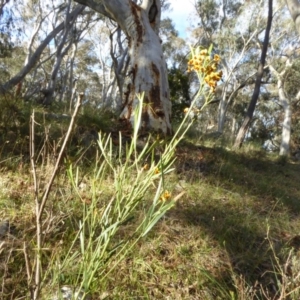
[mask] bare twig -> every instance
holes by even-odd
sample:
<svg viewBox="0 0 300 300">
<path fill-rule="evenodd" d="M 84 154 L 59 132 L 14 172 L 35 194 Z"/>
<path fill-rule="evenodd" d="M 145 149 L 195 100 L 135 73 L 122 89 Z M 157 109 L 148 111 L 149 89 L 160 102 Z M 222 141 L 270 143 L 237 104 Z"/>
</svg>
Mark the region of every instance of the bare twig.
<svg viewBox="0 0 300 300">
<path fill-rule="evenodd" d="M 54 169 L 42 196 L 40 199 L 38 192 L 38 185 L 36 173 L 35 156 L 34 129 L 34 111 L 31 119 L 31 131 L 30 146 L 31 162 L 34 181 L 34 187 L 36 210 L 36 225 L 37 245 L 37 249 L 35 267 L 35 283 L 33 289 L 33 293 L 32 300 L 38 300 L 40 292 L 41 286 L 41 276 L 42 268 L 41 253 L 43 241 L 42 240 L 42 215 L 52 186 L 55 178 L 56 178 L 59 168 L 67 143 L 69 140 L 72 130 L 74 126 L 75 120 L 80 108 L 84 94 L 82 92 L 78 97 L 74 111 L 70 122 L 69 127 L 62 146 L 56 161 Z"/>
<path fill-rule="evenodd" d="M 32 277 L 32 270 L 29 258 L 27 246 L 25 241 L 23 245 L 23 250 L 25 259 L 26 267 L 27 279 L 28 285 L 30 292 L 30 296 L 32 300 L 34 295 L 34 290 L 31 285 Z"/>
<path fill-rule="evenodd" d="M 35 154 L 35 114 L 34 109 L 30 120 L 30 159 L 34 184 L 34 194 L 35 204 L 36 214 L 38 217 L 39 207 L 39 190 L 36 171 Z M 32 279 L 31 275 L 30 275 L 28 284 L 31 295 L 31 299 L 35 299 L 34 296 L 36 290 L 40 291 L 35 287 L 37 286 L 32 286 Z M 36 273 L 36 278 L 40 278 L 39 258 L 37 258 Z M 36 230 L 37 232 L 37 236 L 39 236 L 39 233 L 41 229 L 37 221 L 37 226 Z M 39 280 L 35 280 L 38 281 L 39 283 Z"/>
<path fill-rule="evenodd" d="M 59 154 L 51 177 L 49 181 L 46 189 L 43 195 L 40 207 L 38 216 L 39 220 L 44 210 L 45 205 L 51 189 L 54 180 L 57 174 L 58 169 L 62 159 L 64 150 L 65 150 L 66 146 L 71 134 L 73 127 L 74 127 L 75 119 L 78 113 L 79 109 L 81 105 L 84 94 L 80 93 L 78 97 L 75 109 L 70 122 L 69 127 L 62 146 Z"/>
<path fill-rule="evenodd" d="M 36 205 L 38 202 L 38 185 L 36 172 L 35 157 L 35 113 L 34 110 L 31 116 L 30 133 L 30 158 L 32 170 L 33 177 L 34 183 L 34 191 Z"/>
</svg>

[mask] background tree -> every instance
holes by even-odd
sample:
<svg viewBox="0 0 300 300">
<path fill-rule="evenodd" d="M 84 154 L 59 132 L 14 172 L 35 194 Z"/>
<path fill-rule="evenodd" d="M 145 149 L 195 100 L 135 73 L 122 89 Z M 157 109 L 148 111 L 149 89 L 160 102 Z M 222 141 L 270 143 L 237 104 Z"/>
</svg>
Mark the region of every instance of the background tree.
<svg viewBox="0 0 300 300">
<path fill-rule="evenodd" d="M 272 23 L 273 13 L 273 0 L 268 0 L 268 16 L 267 23 L 264 40 L 262 45 L 261 56 L 258 71 L 257 70 L 255 85 L 252 97 L 247 111 L 245 119 L 239 131 L 235 141 L 234 147 L 241 147 L 246 134 L 251 122 L 255 108 L 260 92 L 261 81 L 263 77 L 264 69 L 266 58 L 269 41 L 269 37 Z"/>
<path fill-rule="evenodd" d="M 12 75 L 10 79 L 2 84 L 0 91 L 5 92 L 7 91 L 22 81 L 25 77 L 33 68 L 41 65 L 37 65 L 37 63 L 41 57 L 42 53 L 57 34 L 62 31 L 65 27 L 70 25 L 69 22 L 73 22 L 77 17 L 84 9 L 84 6 L 78 5 L 72 11 L 69 16 L 68 22 L 62 21 L 58 25 L 54 27 L 54 29 L 44 36 L 43 40 L 39 42 L 39 43 L 33 52 L 32 48 L 25 59 L 25 63 L 21 70 L 16 74 Z M 32 38 L 35 38 L 35 32 Z M 47 58 L 46 61 L 50 58 Z M 32 41 L 29 42 L 32 43 Z"/>
<path fill-rule="evenodd" d="M 7 16 L 11 16 L 14 27 L 12 35 L 3 24 L 1 31 L 9 36 L 11 48 L 9 55 L 2 58 L 0 67 L 2 92 L 9 92 L 30 103 L 44 102 L 57 104 L 52 108 L 62 107 L 66 113 L 72 107 L 74 98 L 79 90 L 86 92 L 84 104 L 93 110 L 100 109 L 112 112 L 128 121 L 132 121 L 132 110 L 135 104 L 135 92 L 141 91 L 142 86 L 149 88 L 149 96 L 154 97 L 155 86 L 150 61 L 154 58 L 161 62 L 159 71 L 166 75 L 171 88 L 168 102 L 173 104 L 173 124 L 183 117 L 182 111 L 190 102 L 197 91 L 197 78 L 191 74 L 187 74 L 187 60 L 190 50 L 188 44 L 206 47 L 213 43 L 213 50 L 220 55 L 223 74 L 223 80 L 218 85 L 213 103 L 199 117 L 195 131 L 222 134 L 225 138 L 230 137 L 235 138 L 237 130 L 241 125 L 253 92 L 258 58 L 261 52 L 262 38 L 266 25 L 266 6 L 264 1 L 245 1 L 201 0 L 195 6 L 198 16 L 197 23 L 189 23 L 192 29 L 185 39 L 181 38 L 168 14 L 169 1 L 160 1 L 165 18 L 159 21 L 159 34 L 157 26 L 149 22 L 150 1 L 121 1 L 138 11 L 138 18 L 134 19 L 132 31 L 126 33 L 111 15 L 98 13 L 94 9 L 70 2 L 10 1 L 3 6 L 1 17 L 4 25 Z M 279 98 L 276 73 L 266 65 L 259 90 L 261 99 L 256 106 L 246 140 L 258 141 L 262 146 L 269 140 L 279 145 L 275 140 L 281 140 L 282 123 L 284 115 Z M 294 91 L 291 82 L 296 82 L 297 51 L 298 43 L 290 26 L 287 14 L 287 6 L 282 7 L 283 1 L 277 0 L 270 40 L 271 47 L 268 52 L 267 61 L 280 74 L 284 68 L 283 60 L 288 48 L 294 49 L 294 54 L 288 57 L 294 62 L 286 71 L 284 89 L 290 101 L 292 112 L 291 118 L 297 120 L 297 99 L 298 91 Z M 160 110 L 165 108 L 157 102 L 148 100 L 144 108 L 144 131 L 151 130 L 151 124 L 155 124 L 157 130 L 164 132 L 159 126 L 166 128 L 165 114 L 159 117 Z M 142 19 L 141 26 L 149 29 L 148 44 L 151 39 L 151 33 L 156 38 L 158 49 L 151 42 L 152 51 L 147 45 L 147 50 L 142 51 L 143 47 L 137 40 L 130 44 L 130 35 L 137 30 L 136 21 Z M 149 68 L 142 68 L 139 74 L 143 80 L 139 86 L 135 70 L 141 63 L 134 51 L 141 55 L 152 52 L 144 61 Z M 296 130 L 298 122 L 293 121 L 291 129 L 291 139 L 292 153 L 296 148 Z M 164 78 L 159 75 L 158 87 Z M 130 11 L 128 21 L 133 19 Z M 201 107 L 201 98 L 197 105 Z M 145 7 L 149 8 L 149 15 Z"/>
<path fill-rule="evenodd" d="M 248 94 L 252 87 L 254 82 L 253 78 L 256 72 L 255 59 L 257 55 L 257 44 L 255 40 L 262 30 L 263 11 L 261 5 L 261 1 L 248 2 L 240 1 L 234 1 L 206 0 L 197 2 L 196 10 L 200 20 L 199 24 L 194 29 L 192 43 L 195 44 L 206 45 L 213 44 L 214 51 L 221 56 L 221 60 L 220 64 L 223 72 L 222 81 L 217 87 L 214 104 L 210 109 L 210 122 L 214 124 L 213 129 L 218 131 L 218 135 L 222 134 L 226 125 L 226 135 L 230 134 L 235 135 L 235 129 L 241 118 L 240 115 L 246 104 L 248 98 Z M 216 110 L 216 103 L 218 106 Z"/>
</svg>

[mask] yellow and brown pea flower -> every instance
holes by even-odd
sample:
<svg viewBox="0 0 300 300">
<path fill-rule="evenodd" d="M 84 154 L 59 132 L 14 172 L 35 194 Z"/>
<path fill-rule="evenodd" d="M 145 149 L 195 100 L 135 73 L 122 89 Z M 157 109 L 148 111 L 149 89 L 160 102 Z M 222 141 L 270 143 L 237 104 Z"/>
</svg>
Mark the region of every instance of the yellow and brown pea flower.
<svg viewBox="0 0 300 300">
<path fill-rule="evenodd" d="M 215 92 L 216 87 L 217 83 L 222 77 L 222 71 L 217 71 L 218 65 L 220 61 L 220 56 L 216 54 L 214 56 L 211 60 L 210 52 L 206 49 L 201 49 L 198 54 L 193 54 L 193 56 L 188 62 L 188 72 L 194 71 L 201 74 L 204 78 L 205 82 L 210 88 L 210 92 Z"/>
</svg>

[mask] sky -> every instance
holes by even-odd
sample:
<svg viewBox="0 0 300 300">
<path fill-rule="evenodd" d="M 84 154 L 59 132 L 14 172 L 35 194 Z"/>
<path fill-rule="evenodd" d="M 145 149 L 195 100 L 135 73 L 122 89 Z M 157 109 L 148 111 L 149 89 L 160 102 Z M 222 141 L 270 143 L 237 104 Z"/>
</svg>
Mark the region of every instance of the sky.
<svg viewBox="0 0 300 300">
<path fill-rule="evenodd" d="M 187 36 L 187 28 L 189 27 L 191 18 L 192 17 L 192 13 L 194 10 L 194 6 L 195 0 L 169 0 L 172 10 L 164 13 L 163 17 L 167 16 L 170 17 L 175 25 L 176 29 L 179 33 L 179 36 L 183 38 Z"/>
</svg>

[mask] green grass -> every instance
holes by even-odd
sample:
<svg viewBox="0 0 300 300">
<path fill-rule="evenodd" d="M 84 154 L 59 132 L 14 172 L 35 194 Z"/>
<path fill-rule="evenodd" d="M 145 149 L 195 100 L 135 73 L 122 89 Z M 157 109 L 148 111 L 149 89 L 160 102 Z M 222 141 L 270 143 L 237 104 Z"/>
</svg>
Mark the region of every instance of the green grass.
<svg viewBox="0 0 300 300">
<path fill-rule="evenodd" d="M 138 196 L 136 208 L 120 223 L 117 231 L 111 238 L 97 270 L 89 286 L 93 299 L 170 299 L 205 300 L 300 299 L 300 218 L 300 190 L 299 186 L 300 164 L 268 154 L 252 144 L 245 144 L 240 151 L 233 151 L 226 147 L 226 139 L 219 137 L 199 137 L 199 131 L 192 127 L 176 149 L 176 159 L 173 171 L 164 176 L 162 191 L 171 191 L 172 199 L 183 194 L 146 236 L 134 242 L 134 235 L 142 230 L 137 228 L 149 211 L 159 185 L 157 180 L 140 171 L 148 163 L 150 167 L 159 166 L 161 151 L 168 142 L 157 145 L 152 157 L 146 155 L 137 164 L 134 159 L 135 151 L 125 158 L 125 148 L 129 146 L 128 133 L 122 124 L 116 129 L 116 121 L 112 115 L 85 107 L 79 116 L 61 166 L 46 204 L 42 229 L 43 241 L 42 258 L 43 282 L 40 298 L 50 300 L 61 285 L 79 286 L 90 271 L 84 271 L 82 261 L 87 258 L 86 266 L 103 247 L 97 243 L 99 235 L 104 239 L 109 227 L 103 227 L 103 215 L 112 199 L 119 199 L 120 205 L 112 206 L 116 213 L 109 216 L 113 219 L 127 204 L 131 189 L 137 186 L 136 179 L 153 180 L 142 199 Z M 34 183 L 30 164 L 28 126 L 31 108 L 16 110 L 14 106 L 6 106 L 6 112 L 1 114 L 0 125 L 0 221 L 8 219 L 14 227 L 9 235 L 0 241 L 0 299 L 30 299 L 29 282 L 34 270 L 37 250 L 36 240 L 36 216 L 34 198 Z M 70 119 L 56 120 L 47 120 L 43 108 L 36 108 L 37 175 L 41 194 L 49 181 L 59 149 L 59 141 L 66 131 Z M 95 134 L 100 131 L 112 134 L 112 150 L 106 153 L 109 162 L 101 173 L 98 167 L 104 160 L 94 139 Z M 120 241 L 128 242 L 127 252 L 124 258 L 115 254 L 120 247 Z M 118 130 L 123 130 L 127 144 L 120 151 Z M 15 110 L 15 118 L 9 120 L 5 117 Z M 168 169 L 171 161 L 169 157 L 164 168 Z M 81 232 L 80 227 L 85 218 L 85 226 Z M 124 168 L 124 161 L 131 171 Z M 73 170 L 73 185 L 70 179 Z M 88 254 L 81 256 L 80 251 Z"/>
<path fill-rule="evenodd" d="M 243 150 L 234 152 L 220 147 L 213 148 L 195 145 L 190 142 L 182 142 L 177 148 L 177 158 L 175 171 L 166 177 L 166 185 L 174 196 L 184 191 L 185 195 L 177 201 L 176 205 L 155 226 L 151 232 L 134 247 L 116 269 L 112 271 L 104 281 L 93 283 L 99 288 L 92 296 L 96 299 L 144 299 L 299 299 L 299 291 L 295 291 L 288 296 L 283 294 L 300 287 L 299 263 L 300 193 L 299 185 L 300 165 L 294 162 L 278 163 L 276 157 L 257 150 Z M 35 235 L 35 217 L 33 197 L 33 184 L 29 165 L 24 164 L 9 171 L 4 161 L 0 166 L 0 220 L 9 219 L 16 228 L 15 237 L 7 237 L 0 253 L 0 274 L 2 299 L 20 299 L 25 296 L 29 297 L 23 248 L 24 240 L 30 248 L 30 256 L 34 255 Z M 66 253 L 77 232 L 82 212 L 82 201 L 90 202 L 92 192 L 89 185 L 93 176 L 89 167 L 81 175 L 80 201 L 75 194 L 63 168 L 62 168 L 46 208 L 45 235 L 44 267 L 55 270 L 54 262 L 58 254 Z M 99 188 L 104 205 L 113 190 L 112 181 L 108 176 Z M 133 219 L 123 226 L 116 239 L 126 236 L 131 232 L 134 224 L 140 217 L 138 212 Z M 72 268 L 60 278 L 62 284 L 72 283 Z M 51 293 L 51 278 L 53 274 L 49 271 L 46 281 L 45 291 Z M 51 168 L 51 164 L 40 166 L 45 178 Z M 145 199 L 145 206 L 151 199 L 151 193 Z M 45 294 L 43 299 L 50 299 Z M 141 205 L 140 212 L 145 208 Z"/>
</svg>

